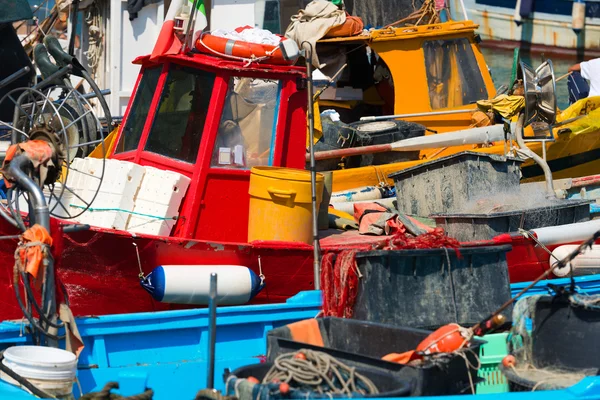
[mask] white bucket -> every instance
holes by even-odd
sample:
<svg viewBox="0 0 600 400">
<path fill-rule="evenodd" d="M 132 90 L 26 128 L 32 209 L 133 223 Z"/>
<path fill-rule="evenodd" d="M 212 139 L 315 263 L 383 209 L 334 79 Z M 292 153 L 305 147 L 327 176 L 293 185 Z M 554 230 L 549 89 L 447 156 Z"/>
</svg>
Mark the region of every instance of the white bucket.
<svg viewBox="0 0 600 400">
<path fill-rule="evenodd" d="M 76 375 L 77 365 L 77 360 L 74 354 L 65 350 L 40 346 L 16 346 L 8 348 L 4 352 L 4 360 L 1 362 L 17 374 L 31 382 L 33 385 L 49 394 L 62 398 L 70 398 Z M 14 385 L 20 384 L 4 373 L 0 373 L 0 378 Z"/>
</svg>

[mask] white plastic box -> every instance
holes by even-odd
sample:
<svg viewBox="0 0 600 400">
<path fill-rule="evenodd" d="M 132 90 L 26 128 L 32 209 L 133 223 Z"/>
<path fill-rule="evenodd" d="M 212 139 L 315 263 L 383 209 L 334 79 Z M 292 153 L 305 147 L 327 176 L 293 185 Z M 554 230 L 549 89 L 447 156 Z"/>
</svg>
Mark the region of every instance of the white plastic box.
<svg viewBox="0 0 600 400">
<path fill-rule="evenodd" d="M 96 197 L 94 195 L 98 188 L 98 178 L 102 176 L 102 159 L 88 158 L 73 162 L 69 175 L 68 182 L 80 198 L 74 195 L 72 214 L 81 213 L 82 207 L 86 207 L 86 203 L 91 203 L 91 207 L 78 218 L 78 222 L 100 227 L 125 230 L 131 213 L 134 207 L 135 196 L 144 174 L 144 167 L 133 163 L 110 159 L 105 160 L 104 176 Z"/>
<path fill-rule="evenodd" d="M 127 226 L 127 230 L 131 232 L 162 236 L 168 236 L 176 222 L 176 219 L 179 213 L 179 208 L 189 186 L 191 179 L 181 174 L 171 171 L 160 170 L 153 167 L 145 167 L 146 171 L 135 199 L 135 203 L 131 217 Z"/>
</svg>

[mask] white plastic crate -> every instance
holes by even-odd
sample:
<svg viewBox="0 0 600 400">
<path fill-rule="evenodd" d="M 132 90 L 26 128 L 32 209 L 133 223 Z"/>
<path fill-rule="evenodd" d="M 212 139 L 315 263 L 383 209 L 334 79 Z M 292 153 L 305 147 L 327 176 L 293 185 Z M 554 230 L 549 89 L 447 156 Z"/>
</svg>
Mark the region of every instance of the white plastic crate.
<svg viewBox="0 0 600 400">
<path fill-rule="evenodd" d="M 185 195 L 190 183 L 190 178 L 175 172 L 162 170 L 152 167 L 145 167 L 146 171 L 135 199 L 135 205 L 127 227 L 127 231 L 139 233 L 163 236 L 169 235 L 176 221 L 181 203 Z"/>
<path fill-rule="evenodd" d="M 69 177 L 73 174 L 73 185 L 77 194 L 81 199 L 75 196 L 73 200 L 73 212 L 81 212 L 82 207 L 86 206 L 82 199 L 91 204 L 90 208 L 79 217 L 79 222 L 101 227 L 121 230 L 125 230 L 130 214 L 133 210 L 136 193 L 144 174 L 144 167 L 133 163 L 111 159 L 106 160 L 102 183 L 95 198 L 94 197 L 98 187 L 98 181 L 95 177 L 102 177 L 102 159 L 87 158 L 74 165 L 70 172 Z"/>
</svg>

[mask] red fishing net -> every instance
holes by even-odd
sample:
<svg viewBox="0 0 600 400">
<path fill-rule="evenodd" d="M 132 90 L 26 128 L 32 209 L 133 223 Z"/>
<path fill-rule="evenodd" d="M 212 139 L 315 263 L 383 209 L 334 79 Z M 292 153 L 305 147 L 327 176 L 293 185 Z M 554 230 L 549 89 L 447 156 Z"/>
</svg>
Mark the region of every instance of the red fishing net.
<svg viewBox="0 0 600 400">
<path fill-rule="evenodd" d="M 346 249 L 337 254 L 331 251 L 323 256 L 321 264 L 321 287 L 323 295 L 323 315 L 344 318 L 351 318 L 358 291 L 358 282 L 359 276 L 355 256 L 359 251 L 378 250 L 420 249 L 435 248 L 453 248 L 459 258 L 460 256 L 458 240 L 446 236 L 443 230 L 438 227 L 431 232 L 415 237 L 400 233 L 393 236 L 387 241 L 385 245 L 367 248 L 363 246 L 359 248 Z"/>
</svg>

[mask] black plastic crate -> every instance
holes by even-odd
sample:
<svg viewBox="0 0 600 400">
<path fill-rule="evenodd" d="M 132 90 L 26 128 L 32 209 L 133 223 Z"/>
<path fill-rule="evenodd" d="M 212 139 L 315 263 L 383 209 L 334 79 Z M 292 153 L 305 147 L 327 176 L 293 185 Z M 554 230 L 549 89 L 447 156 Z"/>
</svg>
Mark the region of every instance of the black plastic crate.
<svg viewBox="0 0 600 400">
<path fill-rule="evenodd" d="M 457 354 L 445 354 L 427 358 L 418 365 L 406 365 L 381 360 L 386 355 L 392 353 L 402 353 L 416 348 L 432 331 L 408 328 L 351 319 L 327 317 L 317 319 L 324 347 L 312 345 L 299 341 L 293 340 L 290 329 L 286 326 L 270 331 L 267 336 L 267 360 L 272 363 L 278 355 L 303 349 L 309 349 L 324 352 L 351 366 L 368 370 L 384 371 L 412 382 L 411 396 L 441 395 L 450 394 L 470 393 L 469 373 L 474 382 L 477 382 L 477 370 L 468 367 L 463 356 L 466 356 L 471 366 L 477 366 L 476 354 L 479 354 L 479 347 L 486 342 L 474 339 L 467 351 L 462 351 L 462 356 Z"/>
<path fill-rule="evenodd" d="M 574 371 L 589 370 L 600 370 L 600 308 L 585 308 L 581 306 L 573 306 L 567 297 L 556 298 L 551 296 L 543 296 L 536 303 L 532 333 L 532 354 L 534 366 L 538 368 L 557 368 Z"/>
<path fill-rule="evenodd" d="M 431 217 L 435 219 L 436 225 L 443 228 L 447 235 L 461 241 L 488 240 L 502 233 L 518 232 L 519 228 L 529 230 L 538 228 L 589 221 L 590 217 L 590 200 L 563 200 L 552 205 L 485 214 L 435 214 Z"/>
<path fill-rule="evenodd" d="M 364 252 L 356 255 L 358 269 L 362 276 L 359 280 L 358 293 L 355 303 L 353 317 L 357 319 L 417 328 L 434 329 L 449 323 L 458 323 L 464 326 L 469 326 L 482 321 L 511 298 L 506 253 L 511 250 L 512 245 L 500 245 L 496 246 L 467 247 L 459 249 L 460 257 L 454 249 L 426 249 Z M 510 320 L 513 308 L 509 306 L 503 314 Z"/>
<path fill-rule="evenodd" d="M 471 201 L 485 196 L 489 196 L 496 192 L 511 193 L 519 191 L 520 175 L 520 167 L 522 160 L 495 155 L 466 151 L 418 165 L 389 175 L 395 182 L 399 211 L 406 214 L 426 217 L 435 213 L 461 212 L 463 206 Z"/>
</svg>

